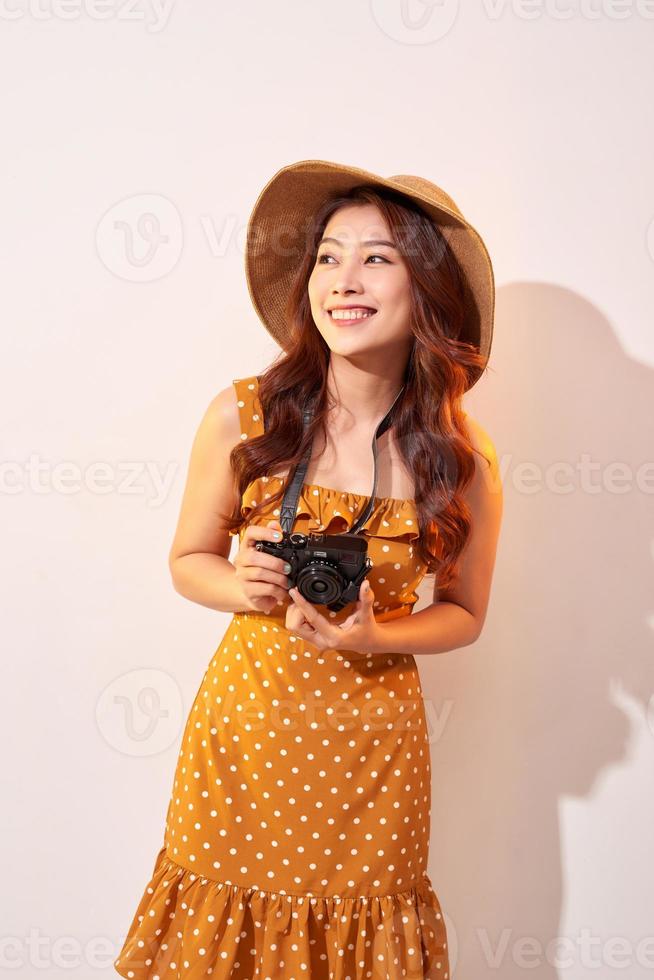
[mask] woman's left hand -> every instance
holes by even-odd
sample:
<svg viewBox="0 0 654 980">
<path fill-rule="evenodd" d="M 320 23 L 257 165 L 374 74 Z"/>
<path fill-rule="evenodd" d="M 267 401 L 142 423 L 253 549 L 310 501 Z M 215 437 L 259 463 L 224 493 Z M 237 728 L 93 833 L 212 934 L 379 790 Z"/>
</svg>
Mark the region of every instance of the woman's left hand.
<svg viewBox="0 0 654 980">
<path fill-rule="evenodd" d="M 375 620 L 373 611 L 374 595 L 367 578 L 361 584 L 355 610 L 340 624 L 333 624 L 323 615 L 294 588 L 288 590 L 293 602 L 287 607 L 286 626 L 289 630 L 315 645 L 321 650 L 332 649 L 342 649 L 365 653 L 378 653 L 378 643 L 381 626 Z"/>
</svg>

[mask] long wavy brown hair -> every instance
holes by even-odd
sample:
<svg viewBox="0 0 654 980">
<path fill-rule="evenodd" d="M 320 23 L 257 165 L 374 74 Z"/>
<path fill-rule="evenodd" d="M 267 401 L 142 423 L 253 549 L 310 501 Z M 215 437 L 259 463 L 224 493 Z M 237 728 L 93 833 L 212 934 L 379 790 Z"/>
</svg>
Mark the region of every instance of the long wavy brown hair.
<svg viewBox="0 0 654 980">
<path fill-rule="evenodd" d="M 414 339 L 403 377 L 405 386 L 394 412 L 394 436 L 403 462 L 414 479 L 414 496 L 420 535 L 416 543 L 427 571 L 435 573 L 439 587 L 448 588 L 456 578 L 459 559 L 471 531 L 471 512 L 462 496 L 474 473 L 474 449 L 463 421 L 462 395 L 484 367 L 484 361 L 474 345 L 459 340 L 464 318 L 462 270 L 438 225 L 414 201 L 398 192 L 361 185 L 343 195 L 329 197 L 313 217 L 306 240 L 307 246 L 287 301 L 286 314 L 291 339 L 276 360 L 259 377 L 258 395 L 267 431 L 234 447 L 229 456 L 240 498 L 249 484 L 262 475 L 286 474 L 280 490 L 255 507 L 248 517 L 251 523 L 260 511 L 281 502 L 291 475 L 318 435 L 326 442 L 325 420 L 330 409 L 327 381 L 330 350 L 313 321 L 307 287 L 317 257 L 318 245 L 328 221 L 343 206 L 374 204 L 392 229 L 396 245 L 410 273 L 411 306 L 410 325 Z M 231 515 L 222 515 L 226 529 L 236 532 L 245 524 L 239 504 Z M 313 407 L 313 418 L 305 432 L 302 413 L 308 404 Z"/>
</svg>

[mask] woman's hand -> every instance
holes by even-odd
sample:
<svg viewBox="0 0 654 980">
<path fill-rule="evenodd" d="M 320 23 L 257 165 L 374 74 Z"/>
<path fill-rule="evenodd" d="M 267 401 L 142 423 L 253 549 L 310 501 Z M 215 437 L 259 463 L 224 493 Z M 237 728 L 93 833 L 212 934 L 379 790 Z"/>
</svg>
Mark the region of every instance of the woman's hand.
<svg viewBox="0 0 654 980">
<path fill-rule="evenodd" d="M 354 611 L 340 624 L 333 624 L 324 616 L 294 588 L 288 590 L 293 602 L 288 606 L 286 616 L 286 628 L 321 649 L 344 649 L 367 654 L 378 652 L 377 643 L 382 626 L 375 621 L 373 610 L 374 592 L 365 578 L 360 587 L 358 600 Z"/>
<path fill-rule="evenodd" d="M 257 550 L 255 546 L 258 540 L 271 541 L 281 540 L 282 526 L 277 520 L 270 520 L 266 526 L 250 524 L 245 530 L 238 552 L 233 561 L 236 571 L 236 577 L 240 584 L 242 592 L 251 611 L 261 611 L 269 614 L 276 604 L 282 604 L 288 594 L 288 575 L 284 571 L 284 560 Z M 274 532 L 278 532 L 277 539 Z"/>
</svg>

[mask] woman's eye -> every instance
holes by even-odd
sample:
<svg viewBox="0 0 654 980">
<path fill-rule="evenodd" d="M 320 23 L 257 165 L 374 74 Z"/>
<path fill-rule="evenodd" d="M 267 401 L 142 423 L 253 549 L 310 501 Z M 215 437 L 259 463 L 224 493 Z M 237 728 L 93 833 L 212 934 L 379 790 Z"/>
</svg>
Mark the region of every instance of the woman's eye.
<svg viewBox="0 0 654 980">
<path fill-rule="evenodd" d="M 326 264 L 322 261 L 328 258 L 332 258 L 334 257 L 327 253 L 324 253 L 319 256 L 318 260 L 318 264 Z M 382 262 L 387 263 L 388 261 L 385 257 L 378 254 L 373 254 L 375 255 L 370 255 L 366 261 L 373 258 L 377 258 L 382 260 Z"/>
</svg>

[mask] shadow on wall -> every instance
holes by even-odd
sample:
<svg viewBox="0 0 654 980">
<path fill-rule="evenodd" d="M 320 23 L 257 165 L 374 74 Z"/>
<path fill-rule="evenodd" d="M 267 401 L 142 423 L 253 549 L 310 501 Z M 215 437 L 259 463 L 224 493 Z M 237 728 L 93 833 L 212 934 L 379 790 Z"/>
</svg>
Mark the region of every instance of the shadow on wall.
<svg viewBox="0 0 654 980">
<path fill-rule="evenodd" d="M 558 980 L 559 976 L 584 976 L 577 936 L 572 936 L 572 973 L 548 962 L 547 946 L 559 933 L 564 900 L 559 811 L 561 796 L 586 797 L 606 768 L 627 758 L 632 717 L 646 715 L 654 737 L 652 632 L 654 584 L 652 533 L 654 521 L 654 384 L 651 369 L 628 358 L 605 316 L 572 291 L 540 283 L 521 283 L 500 289 L 490 369 L 466 397 L 466 410 L 485 427 L 495 444 L 503 474 L 504 514 L 489 610 L 483 634 L 474 646 L 419 661 L 431 740 L 432 788 L 430 875 L 447 919 L 453 978 L 499 977 L 503 980 Z M 600 902 L 609 919 L 620 900 L 608 886 Z M 420 608 L 431 599 L 431 576 L 420 591 Z M 620 848 L 624 828 L 617 828 L 606 848 Z M 589 920 L 585 926 L 604 943 L 611 939 Z M 640 935 L 629 936 L 634 954 Z"/>
</svg>

